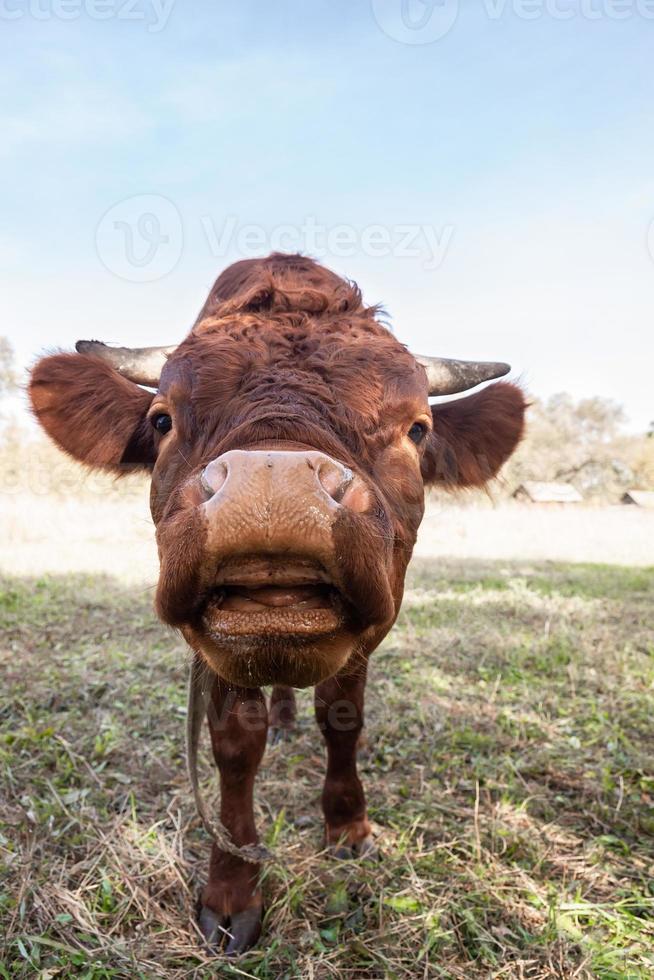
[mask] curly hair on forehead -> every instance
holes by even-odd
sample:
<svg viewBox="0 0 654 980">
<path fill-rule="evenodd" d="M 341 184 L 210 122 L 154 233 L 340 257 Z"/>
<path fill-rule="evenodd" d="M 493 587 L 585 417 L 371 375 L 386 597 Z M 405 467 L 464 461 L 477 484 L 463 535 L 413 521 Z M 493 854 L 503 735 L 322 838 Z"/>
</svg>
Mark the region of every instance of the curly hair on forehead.
<svg viewBox="0 0 654 980">
<path fill-rule="evenodd" d="M 221 317 L 242 313 L 266 312 L 271 314 L 301 311 L 312 314 L 330 314 L 355 313 L 374 318 L 377 307 L 366 308 L 363 304 L 361 293 L 357 285 L 340 277 L 308 257 L 298 254 L 274 253 L 265 258 L 243 260 L 230 265 L 216 280 L 196 321 L 196 327 L 207 317 Z"/>
</svg>

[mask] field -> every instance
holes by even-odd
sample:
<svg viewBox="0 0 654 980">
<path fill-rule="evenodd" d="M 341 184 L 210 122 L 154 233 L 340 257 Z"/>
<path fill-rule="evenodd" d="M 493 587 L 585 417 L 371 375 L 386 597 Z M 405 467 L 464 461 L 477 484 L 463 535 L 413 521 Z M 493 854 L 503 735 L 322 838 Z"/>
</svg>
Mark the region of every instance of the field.
<svg viewBox="0 0 654 980">
<path fill-rule="evenodd" d="M 184 767 L 183 738 L 187 652 L 177 636 L 157 623 L 150 608 L 155 559 L 142 495 L 86 502 L 4 500 L 9 535 L 0 547 L 1 690 L 0 695 L 0 946 L 0 977 L 175 978 L 187 977 L 328 978 L 648 978 L 654 976 L 654 569 L 645 567 L 654 515 L 612 512 L 624 534 L 592 510 L 576 517 L 513 512 L 502 519 L 513 531 L 480 541 L 478 512 L 433 510 L 412 571 L 401 619 L 372 662 L 367 704 L 367 740 L 359 764 L 383 858 L 380 863 L 331 862 L 321 850 L 320 791 L 323 752 L 308 692 L 302 693 L 299 729 L 292 741 L 268 748 L 258 781 L 257 823 L 279 860 L 265 870 L 266 921 L 262 947 L 231 963 L 203 956 L 193 922 L 194 899 L 205 872 L 209 845 L 193 811 Z M 610 565 L 587 562 L 604 533 Z M 204 747 L 206 793 L 216 786 Z"/>
</svg>

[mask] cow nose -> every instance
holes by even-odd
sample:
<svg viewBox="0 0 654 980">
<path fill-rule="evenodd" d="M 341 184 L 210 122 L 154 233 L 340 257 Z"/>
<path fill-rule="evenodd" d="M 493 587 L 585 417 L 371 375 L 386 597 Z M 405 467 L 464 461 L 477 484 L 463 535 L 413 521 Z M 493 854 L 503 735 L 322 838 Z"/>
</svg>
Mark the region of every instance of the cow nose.
<svg viewBox="0 0 654 980">
<path fill-rule="evenodd" d="M 348 467 L 319 451 L 292 451 L 232 450 L 211 461 L 200 474 L 200 483 L 203 491 L 208 499 L 247 493 L 254 504 L 264 498 L 296 497 L 314 501 L 319 504 L 321 498 L 332 507 L 336 505 L 361 512 L 369 507 L 369 495 L 365 484 Z"/>
</svg>

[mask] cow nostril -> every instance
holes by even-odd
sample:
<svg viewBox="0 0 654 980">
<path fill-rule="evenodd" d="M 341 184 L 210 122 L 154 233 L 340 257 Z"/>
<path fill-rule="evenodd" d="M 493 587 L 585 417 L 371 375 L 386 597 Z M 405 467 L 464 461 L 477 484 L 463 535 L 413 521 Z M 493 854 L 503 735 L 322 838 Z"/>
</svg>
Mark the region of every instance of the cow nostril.
<svg viewBox="0 0 654 980">
<path fill-rule="evenodd" d="M 340 503 L 345 495 L 347 489 L 354 477 L 352 471 L 346 467 L 330 462 L 323 462 L 317 469 L 318 480 L 325 491 L 335 502 Z"/>
<path fill-rule="evenodd" d="M 204 494 L 209 498 L 213 495 L 214 491 L 207 479 L 203 470 L 200 476 L 200 482 L 201 488 Z"/>
<path fill-rule="evenodd" d="M 219 460 L 214 460 L 205 467 L 200 476 L 200 482 L 202 489 L 209 498 L 220 490 L 226 481 L 228 474 L 228 468 L 226 464 Z"/>
</svg>

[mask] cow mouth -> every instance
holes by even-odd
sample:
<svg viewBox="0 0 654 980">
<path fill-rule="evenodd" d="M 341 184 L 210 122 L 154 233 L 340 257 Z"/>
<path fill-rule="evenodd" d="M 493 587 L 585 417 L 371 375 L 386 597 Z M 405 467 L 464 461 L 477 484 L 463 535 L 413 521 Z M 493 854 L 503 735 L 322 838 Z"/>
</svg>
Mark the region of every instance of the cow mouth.
<svg viewBox="0 0 654 980">
<path fill-rule="evenodd" d="M 215 586 L 208 595 L 201 614 L 202 624 L 209 635 L 216 638 L 255 636 L 288 635 L 302 636 L 327 634 L 335 631 L 343 621 L 344 603 L 340 592 L 324 569 L 307 561 L 287 562 L 254 559 L 236 564 L 230 563 L 219 570 Z"/>
</svg>

